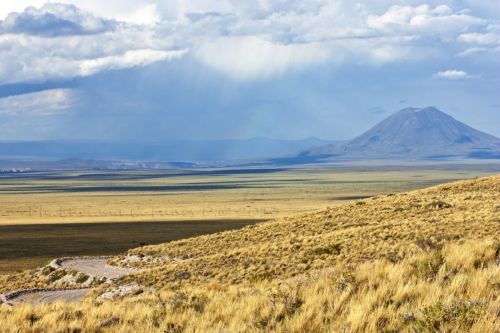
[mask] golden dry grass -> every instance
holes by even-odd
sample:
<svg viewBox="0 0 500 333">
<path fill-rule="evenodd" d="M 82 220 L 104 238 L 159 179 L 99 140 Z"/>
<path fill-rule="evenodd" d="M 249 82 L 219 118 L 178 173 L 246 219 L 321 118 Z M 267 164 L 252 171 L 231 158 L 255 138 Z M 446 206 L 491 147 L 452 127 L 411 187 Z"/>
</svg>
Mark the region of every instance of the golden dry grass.
<svg viewBox="0 0 500 333">
<path fill-rule="evenodd" d="M 397 263 L 379 260 L 362 264 L 352 269 L 345 266 L 335 266 L 293 278 L 259 282 L 242 286 L 235 285 L 225 286 L 215 284 L 174 291 L 167 289 L 112 301 L 96 301 L 90 298 L 81 303 L 64 304 L 60 303 L 34 306 L 26 304 L 12 308 L 0 307 L 0 325 L 2 332 L 169 332 L 365 332 L 497 332 L 500 328 L 499 314 L 500 310 L 500 275 L 498 262 L 499 240 L 485 239 L 447 245 L 442 249 L 414 255 Z M 109 327 L 100 327 L 102 321 L 116 316 L 117 322 Z"/>
<path fill-rule="evenodd" d="M 163 244 L 132 249 L 127 254 L 144 256 L 143 260 L 133 263 L 134 266 L 151 267 L 143 273 L 131 276 L 125 280 L 158 287 L 200 284 L 215 282 L 234 284 L 279 278 L 289 278 L 314 269 L 329 267 L 338 263 L 351 264 L 383 258 L 396 262 L 427 247 L 438 247 L 448 241 L 464 239 L 482 239 L 487 236 L 500 236 L 499 222 L 500 218 L 500 175 L 480 179 L 448 184 L 412 192 L 380 196 L 317 212 L 255 225 L 236 230 Z"/>
<path fill-rule="evenodd" d="M 500 175 L 388 196 L 384 195 L 290 218 L 284 218 L 243 229 L 130 250 L 126 255 L 115 257 L 112 262 L 143 267 L 146 271 L 128 276 L 118 282 L 123 285 L 137 283 L 143 286 L 142 294 L 109 301 L 97 300 L 96 295 L 76 304 L 22 305 L 12 308 L 0 307 L 0 327 L 7 332 L 306 332 L 500 332 Z M 119 318 L 111 327 L 100 327 L 100 322 L 113 316 Z M 30 272 L 9 277 L 26 283 Z"/>
</svg>

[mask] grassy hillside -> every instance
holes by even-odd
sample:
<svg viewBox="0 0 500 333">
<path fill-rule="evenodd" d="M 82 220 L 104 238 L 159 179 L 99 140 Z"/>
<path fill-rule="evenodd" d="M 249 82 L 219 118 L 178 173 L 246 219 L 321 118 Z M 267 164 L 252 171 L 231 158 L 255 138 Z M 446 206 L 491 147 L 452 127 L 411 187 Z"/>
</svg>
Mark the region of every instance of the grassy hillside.
<svg viewBox="0 0 500 333">
<path fill-rule="evenodd" d="M 463 239 L 482 239 L 487 236 L 499 236 L 500 201 L 500 176 L 495 176 L 394 195 L 387 195 L 354 202 L 315 213 L 280 219 L 237 230 L 152 246 L 138 248 L 128 251 L 129 258 L 122 258 L 121 264 L 150 268 L 141 274 L 130 276 L 127 280 L 157 287 L 188 284 L 201 284 L 213 282 L 235 284 L 280 278 L 289 278 L 313 270 L 332 266 L 339 263 L 351 265 L 377 259 L 385 259 L 395 262 L 430 248 L 438 248 L 447 242 Z"/>
<path fill-rule="evenodd" d="M 291 218 L 283 218 L 238 230 L 134 249 L 111 260 L 120 265 L 146 268 L 142 272 L 128 276 L 119 281 L 122 287 L 133 286 L 131 294 L 111 300 L 105 300 L 94 295 L 81 303 L 31 306 L 0 307 L 0 326 L 7 332 L 138 332 L 345 332 L 500 332 L 500 175 L 433 187 L 408 193 L 381 196 Z M 100 321 L 113 317 L 117 318 L 114 323 L 104 327 Z"/>
</svg>

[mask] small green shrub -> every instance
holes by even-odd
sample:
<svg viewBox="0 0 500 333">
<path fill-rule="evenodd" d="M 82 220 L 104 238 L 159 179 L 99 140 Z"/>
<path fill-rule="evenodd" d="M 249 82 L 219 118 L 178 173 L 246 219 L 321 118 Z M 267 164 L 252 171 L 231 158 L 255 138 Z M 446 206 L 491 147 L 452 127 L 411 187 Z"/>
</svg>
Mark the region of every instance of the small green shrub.
<svg viewBox="0 0 500 333">
<path fill-rule="evenodd" d="M 82 283 L 86 282 L 89 278 L 89 276 L 83 273 L 81 273 L 77 276 L 76 281 L 78 283 Z"/>
<path fill-rule="evenodd" d="M 412 270 L 410 274 L 420 279 L 421 278 L 429 280 L 434 278 L 443 264 L 444 260 L 443 256 L 440 250 L 431 252 L 425 259 L 415 261 L 412 265 Z"/>
<path fill-rule="evenodd" d="M 47 277 L 48 282 L 54 282 L 60 279 L 66 275 L 67 275 L 67 273 L 64 269 L 54 270 L 51 274 L 50 273 Z"/>
<path fill-rule="evenodd" d="M 443 209 L 452 207 L 452 205 L 446 202 L 442 201 L 434 201 L 426 205 L 427 208 L 434 209 Z"/>
<path fill-rule="evenodd" d="M 459 331 L 467 332 L 480 316 L 484 304 L 480 302 L 461 302 L 459 303 L 454 303 L 448 306 L 444 306 L 441 302 L 427 307 L 422 312 L 422 316 L 413 321 L 412 325 L 414 330 L 418 332 L 435 332 L 440 331 L 445 327 L 453 327 Z"/>
<path fill-rule="evenodd" d="M 317 247 L 309 251 L 309 254 L 316 256 L 325 254 L 330 255 L 336 255 L 340 254 L 342 248 L 340 244 L 334 243 L 336 244 L 331 244 L 327 246 L 321 247 Z"/>
<path fill-rule="evenodd" d="M 166 324 L 166 328 L 163 333 L 181 333 L 185 330 L 180 325 L 170 322 Z"/>
<path fill-rule="evenodd" d="M 184 310 L 190 308 L 197 312 L 202 313 L 205 307 L 208 302 L 208 297 L 205 295 L 199 294 L 201 295 L 189 295 L 184 292 L 179 292 L 169 299 L 169 303 L 173 309 L 177 311 Z"/>
<path fill-rule="evenodd" d="M 45 266 L 42 270 L 42 274 L 46 276 L 53 272 L 55 269 L 54 267 L 50 266 Z"/>
</svg>

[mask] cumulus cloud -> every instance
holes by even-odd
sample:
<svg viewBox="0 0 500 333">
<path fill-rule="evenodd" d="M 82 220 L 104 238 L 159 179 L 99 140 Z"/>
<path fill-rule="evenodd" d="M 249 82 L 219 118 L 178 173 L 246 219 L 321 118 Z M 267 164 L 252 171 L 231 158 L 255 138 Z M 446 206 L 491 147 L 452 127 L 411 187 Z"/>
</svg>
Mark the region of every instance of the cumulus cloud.
<svg viewBox="0 0 500 333">
<path fill-rule="evenodd" d="M 183 52 L 166 38 L 159 39 L 154 37 L 155 32 L 141 26 L 121 26 L 111 32 L 87 35 L 60 36 L 56 38 L 49 38 L 24 34 L 6 34 L 0 35 L 0 84 L 11 84 L 23 82 L 42 82 L 50 80 L 71 79 L 75 77 L 92 75 L 105 70 L 120 69 L 147 65 L 156 61 L 171 60 L 182 56 Z"/>
<path fill-rule="evenodd" d="M 494 33 L 468 33 L 460 35 L 459 40 L 468 43 L 472 43 L 482 45 L 491 45 L 500 44 L 500 35 L 498 35 Z"/>
<path fill-rule="evenodd" d="M 458 36 L 488 25 L 487 20 L 471 15 L 464 11 L 454 9 L 445 5 L 432 6 L 428 5 L 413 6 L 392 6 L 376 15 L 367 3 L 354 5 L 341 1 L 314 1 L 306 5 L 302 2 L 287 1 L 288 6 L 279 5 L 257 6 L 238 12 L 238 19 L 229 14 L 204 16 L 197 15 L 190 25 L 204 27 L 201 33 L 210 36 L 223 34 L 223 37 L 209 39 L 196 48 L 197 56 L 211 66 L 235 78 L 249 78 L 266 77 L 294 68 L 301 68 L 330 61 L 339 63 L 345 61 L 361 63 L 383 64 L 410 59 L 421 59 L 443 52 L 444 44 L 436 50 L 437 43 L 456 43 Z"/>
<path fill-rule="evenodd" d="M 458 38 L 459 41 L 469 46 L 459 54 L 462 56 L 469 56 L 477 53 L 488 52 L 500 52 L 500 23 L 492 23 L 487 26 L 484 31 L 478 32 L 470 32 L 461 34 Z"/>
<path fill-rule="evenodd" d="M 21 13 L 11 13 L 2 21 L 0 21 L 0 32 L 7 33 L 21 33 L 51 37 L 66 35 L 76 35 L 95 34 L 113 30 L 116 24 L 114 21 L 98 18 L 91 14 L 82 11 L 73 5 L 66 5 L 55 3 L 48 3 L 38 9 L 34 7 L 28 7 Z"/>
<path fill-rule="evenodd" d="M 0 115 L 5 116 L 28 116 L 32 117 L 47 116 L 51 116 L 67 112 L 78 102 L 78 93 L 71 89 L 51 89 L 42 91 L 11 96 L 0 98 Z"/>
<path fill-rule="evenodd" d="M 194 59 L 235 79 L 250 80 L 278 75 L 289 70 L 301 69 L 330 62 L 335 63 L 347 62 L 383 64 L 410 59 L 420 59 L 444 52 L 473 52 L 481 48 L 497 47 L 497 33 L 491 21 L 448 5 L 388 6 L 388 0 L 374 6 L 372 2 L 361 1 L 355 5 L 347 1 L 316 0 L 307 2 L 295 0 L 261 1 L 251 4 L 232 0 L 218 1 L 206 0 L 162 2 L 133 0 L 123 2 L 123 7 L 128 8 L 128 14 L 118 13 L 115 18 L 126 17 L 127 22 L 121 22 L 117 19 L 104 19 L 67 4 L 47 4 L 38 9 L 31 7 L 20 13 L 11 14 L 1 23 L 0 48 L 0 84 L 57 79 L 92 75 L 101 71 L 147 65 L 157 61 L 176 59 L 190 53 Z M 111 0 L 102 6 L 109 13 L 111 8 L 120 9 L 121 1 Z M 85 6 L 100 8 L 97 1 L 75 2 Z"/>
<path fill-rule="evenodd" d="M 443 5 L 437 6 L 433 8 L 426 4 L 415 7 L 407 6 L 392 6 L 383 15 L 370 15 L 367 20 L 368 26 L 378 30 L 390 33 L 422 33 L 426 35 L 437 35 L 442 39 L 446 39 L 461 32 L 466 31 L 475 26 L 480 26 L 486 23 L 484 19 L 467 14 L 463 12 L 454 12 L 449 6 Z"/>
<path fill-rule="evenodd" d="M 37 9 L 31 6 L 21 13 L 10 13 L 4 21 L 0 21 L 0 84 L 13 84 L 23 82 L 42 82 L 50 80 L 71 79 L 75 77 L 92 75 L 101 71 L 121 69 L 147 65 L 154 62 L 175 59 L 180 57 L 186 52 L 175 46 L 169 36 L 158 36 L 157 31 L 146 25 L 125 23 L 96 17 L 72 5 L 49 3 Z M 151 9 L 136 13 L 138 20 L 150 20 L 154 6 Z"/>
<path fill-rule="evenodd" d="M 159 12 L 156 4 L 147 4 L 132 11 L 132 13 L 126 17 L 127 21 L 139 24 L 153 24 L 158 22 L 161 20 L 161 16 Z"/>
<path fill-rule="evenodd" d="M 462 79 L 472 78 L 473 77 L 466 72 L 462 70 L 459 70 L 453 69 L 451 70 L 446 70 L 435 73 L 435 76 L 439 78 L 455 80 Z"/>
</svg>

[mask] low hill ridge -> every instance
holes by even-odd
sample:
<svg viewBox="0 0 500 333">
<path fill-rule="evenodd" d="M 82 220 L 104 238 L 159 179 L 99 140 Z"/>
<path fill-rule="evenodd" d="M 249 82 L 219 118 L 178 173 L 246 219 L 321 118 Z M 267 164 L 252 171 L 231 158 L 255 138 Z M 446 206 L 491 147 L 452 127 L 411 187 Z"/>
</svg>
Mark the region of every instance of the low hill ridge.
<svg viewBox="0 0 500 333">
<path fill-rule="evenodd" d="M 419 243 L 442 243 L 447 241 L 496 235 L 500 236 L 498 225 L 500 214 L 498 203 L 500 195 L 500 175 L 452 183 L 406 193 L 379 196 L 308 214 L 276 220 L 237 230 L 193 238 L 180 241 L 130 250 L 128 256 L 139 256 L 144 259 L 130 261 L 124 257 L 115 259 L 122 265 L 137 267 L 150 267 L 150 271 L 131 276 L 126 279 L 143 284 L 161 287 L 187 283 L 202 284 L 214 281 L 231 284 L 246 283 L 256 280 L 293 277 L 315 269 L 330 267 L 340 263 L 354 263 L 383 258 L 398 260 L 421 251 Z"/>
</svg>

